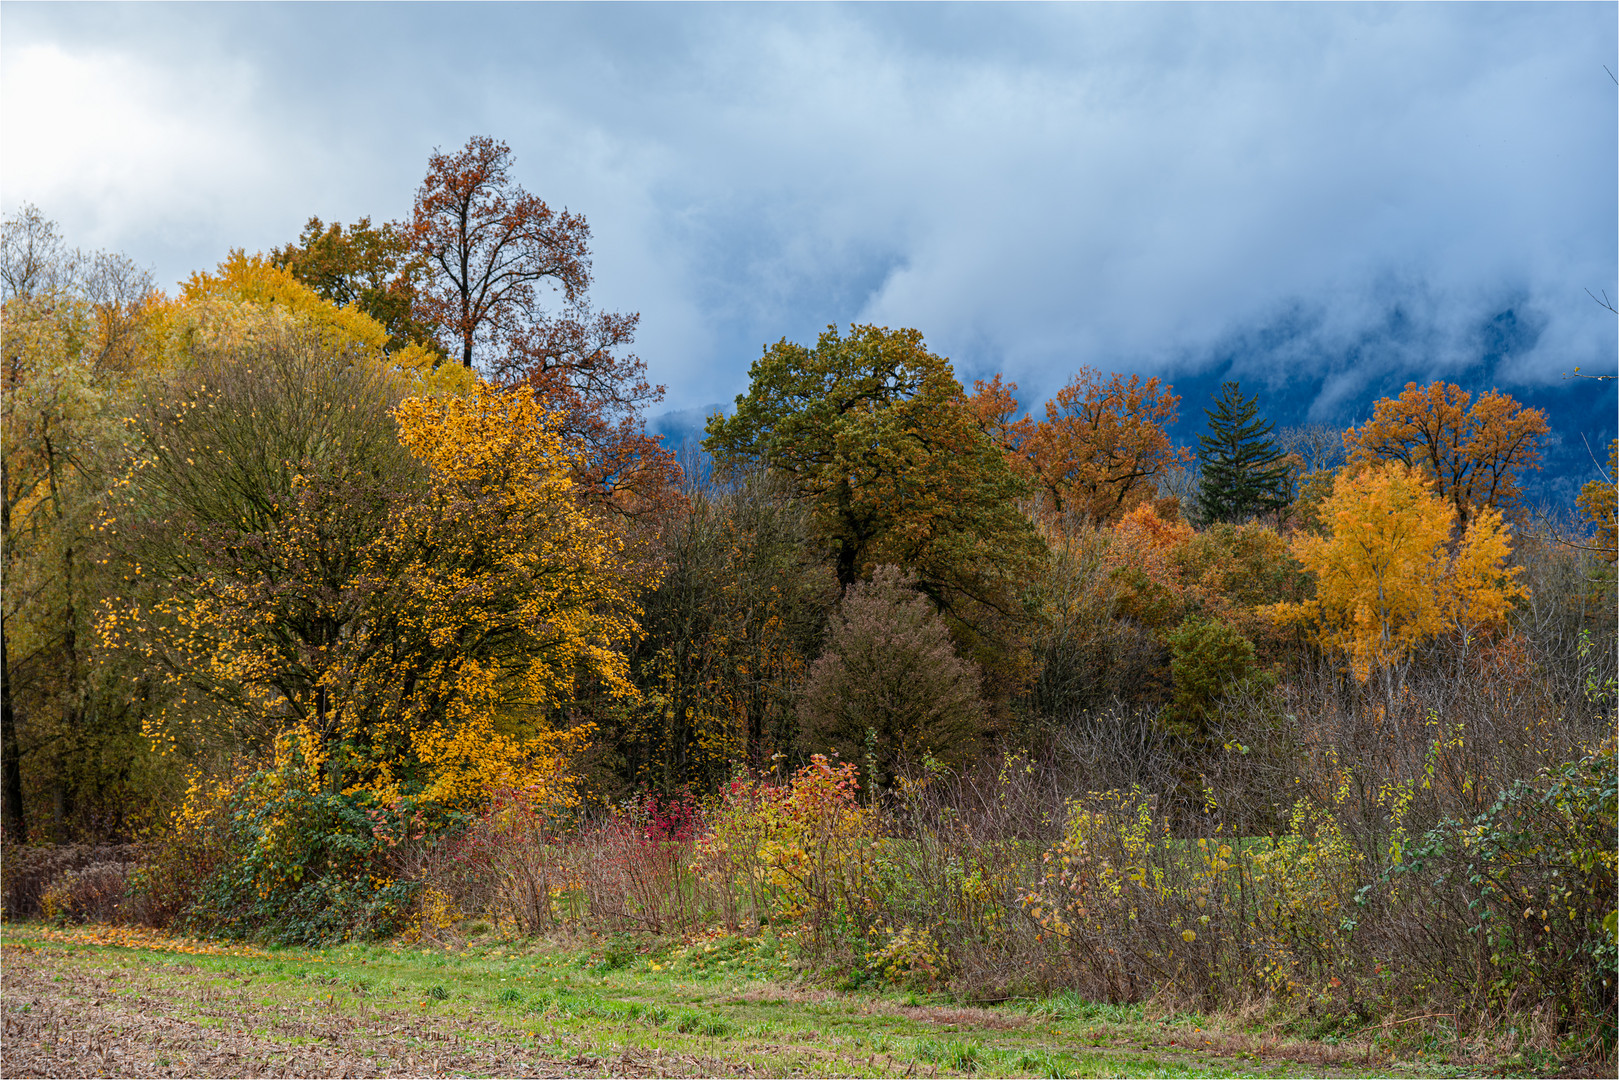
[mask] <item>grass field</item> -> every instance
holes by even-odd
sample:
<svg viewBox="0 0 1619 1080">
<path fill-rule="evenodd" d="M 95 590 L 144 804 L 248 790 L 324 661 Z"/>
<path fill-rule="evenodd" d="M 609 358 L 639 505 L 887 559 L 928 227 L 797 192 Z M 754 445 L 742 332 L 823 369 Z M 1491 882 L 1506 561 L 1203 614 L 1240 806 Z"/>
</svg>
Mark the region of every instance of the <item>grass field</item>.
<svg viewBox="0 0 1619 1080">
<path fill-rule="evenodd" d="M 1392 1058 L 1375 1030 L 1337 1043 L 1290 1040 L 1189 1014 L 1158 1017 L 1139 1007 L 1098 1006 L 1070 997 L 972 1008 L 925 995 L 841 992 L 803 987 L 775 942 L 723 938 L 641 952 L 619 941 L 506 941 L 487 936 L 454 950 L 393 945 L 270 951 L 113 928 L 7 924 L 2 932 L 4 1036 L 0 1076 L 732 1076 L 1144 1076 L 1465 1076 L 1466 1071 L 1433 1059 L 1437 1048 L 1403 1046 Z"/>
</svg>

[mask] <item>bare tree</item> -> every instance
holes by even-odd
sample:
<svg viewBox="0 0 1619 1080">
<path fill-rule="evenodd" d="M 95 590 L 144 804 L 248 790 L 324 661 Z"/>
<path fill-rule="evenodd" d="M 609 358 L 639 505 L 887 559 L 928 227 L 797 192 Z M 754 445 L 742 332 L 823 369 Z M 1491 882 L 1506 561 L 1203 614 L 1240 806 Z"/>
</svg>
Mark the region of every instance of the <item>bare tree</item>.
<svg viewBox="0 0 1619 1080">
<path fill-rule="evenodd" d="M 1285 452 L 1299 457 L 1301 474 L 1333 469 L 1343 464 L 1345 455 L 1342 431 L 1327 424 L 1310 423 L 1279 429 L 1275 438 L 1277 446 Z"/>
</svg>

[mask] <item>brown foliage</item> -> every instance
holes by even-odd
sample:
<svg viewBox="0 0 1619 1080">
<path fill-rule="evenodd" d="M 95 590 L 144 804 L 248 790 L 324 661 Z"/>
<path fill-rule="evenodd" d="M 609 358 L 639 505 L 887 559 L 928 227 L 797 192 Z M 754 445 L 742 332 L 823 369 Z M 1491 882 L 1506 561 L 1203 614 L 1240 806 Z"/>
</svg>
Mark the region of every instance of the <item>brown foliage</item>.
<svg viewBox="0 0 1619 1080">
<path fill-rule="evenodd" d="M 68 875 L 93 866 L 111 864 L 127 866 L 138 860 L 137 846 L 126 844 L 102 845 L 67 844 L 51 846 L 7 845 L 0 861 L 0 899 L 6 919 L 36 918 L 41 912 L 41 902 L 47 891 L 58 881 Z"/>
<path fill-rule="evenodd" d="M 422 318 L 440 327 L 458 346 L 459 360 L 470 369 L 477 358 L 500 384 L 531 386 L 548 408 L 564 416 L 563 433 L 583 443 L 586 453 L 577 477 L 587 492 L 619 511 L 633 513 L 664 506 L 677 470 L 672 456 L 645 430 L 640 411 L 663 398 L 664 387 L 647 382 L 644 361 L 622 349 L 632 343 L 639 315 L 591 311 L 585 299 L 590 283 L 589 227 L 582 215 L 556 211 L 511 180 L 509 146 L 486 137 L 475 137 L 456 155 L 434 152 L 416 200 L 410 236 L 415 254 L 427 263 L 429 283 L 419 304 Z M 550 311 L 538 286 L 546 282 L 562 293 L 563 309 Z"/>
<path fill-rule="evenodd" d="M 640 315 L 590 311 L 578 305 L 555 315 L 537 310 L 508 336 L 507 352 L 493 364 L 493 374 L 502 384 L 531 386 L 546 406 L 560 414 L 562 433 L 582 443 L 586 454 L 576 476 L 586 491 L 620 512 L 636 515 L 657 511 L 669 505 L 679 470 L 674 458 L 656 436 L 646 434 L 642 410 L 663 399 L 665 387 L 647 382 L 645 361 L 621 350 L 632 343 Z"/>
<path fill-rule="evenodd" d="M 428 173 L 416 195 L 411 233 L 413 248 L 429 262 L 430 282 L 423 304 L 426 315 L 458 343 L 462 365 L 472 367 L 479 345 L 498 341 L 501 334 L 516 325 L 531 301 L 537 282 L 550 281 L 570 303 L 578 300 L 589 286 L 588 226 L 582 216 L 557 211 L 510 180 L 510 149 L 505 143 L 479 135 L 453 156 L 436 151 L 430 158 Z"/>
<path fill-rule="evenodd" d="M 833 750 L 849 762 L 874 753 L 878 784 L 891 785 L 898 762 L 930 754 L 948 765 L 959 766 L 974 757 L 986 720 L 976 667 L 956 655 L 944 620 L 896 567 L 878 567 L 869 582 L 850 586 L 841 612 L 833 618 L 827 651 L 812 665 L 799 708 L 804 747 L 814 751 Z"/>
</svg>

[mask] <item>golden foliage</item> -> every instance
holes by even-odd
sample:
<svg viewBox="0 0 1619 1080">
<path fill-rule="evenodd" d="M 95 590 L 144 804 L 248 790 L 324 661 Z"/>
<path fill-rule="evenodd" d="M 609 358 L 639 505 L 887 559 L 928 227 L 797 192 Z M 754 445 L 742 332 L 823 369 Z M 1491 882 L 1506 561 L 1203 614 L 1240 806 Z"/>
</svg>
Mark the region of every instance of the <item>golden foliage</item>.
<svg viewBox="0 0 1619 1080">
<path fill-rule="evenodd" d="M 318 294 L 287 270 L 258 255 L 248 255 L 237 248 L 212 272 L 196 272 L 183 285 L 179 299 L 162 306 L 171 349 L 187 354 L 198 342 L 219 345 L 253 331 L 267 313 L 316 330 L 325 349 L 335 355 L 352 354 L 378 364 L 403 378 L 406 393 L 466 393 L 477 383 L 472 373 L 441 362 L 440 355 L 416 342 L 391 350 L 388 330 L 354 303 L 340 307 Z"/>
<path fill-rule="evenodd" d="M 621 648 L 636 631 L 635 573 L 621 557 L 623 543 L 604 523 L 582 511 L 573 491 L 573 449 L 557 432 L 557 421 L 526 391 L 504 393 L 482 383 L 468 397 L 410 398 L 396 409 L 401 441 L 432 473 L 431 490 L 398 521 L 390 555 L 390 589 L 399 600 L 389 632 L 414 644 L 404 665 L 380 649 L 354 672 L 365 682 L 375 678 L 398 688 L 400 708 L 381 733 L 403 736 L 413 757 L 433 776 L 427 796 L 456 805 L 477 801 L 496 788 L 527 790 L 536 803 L 555 805 L 571 801 L 571 779 L 562 762 L 583 745 L 587 730 L 550 731 L 545 720 L 571 699 L 578 678 L 595 679 L 611 697 L 633 697 Z M 395 776 L 387 760 L 377 762 L 377 783 L 387 785 Z"/>
<path fill-rule="evenodd" d="M 1454 546 L 1451 541 L 1457 511 L 1431 491 L 1434 484 L 1413 468 L 1393 462 L 1352 475 L 1342 472 L 1321 511 L 1329 536 L 1299 535 L 1292 544 L 1293 555 L 1317 577 L 1317 597 L 1299 603 L 1280 603 L 1271 608 L 1276 619 L 1311 626 L 1322 645 L 1344 651 L 1356 676 L 1364 681 L 1371 671 L 1400 663 L 1420 642 L 1448 632 L 1466 637 L 1502 624 L 1513 600 L 1525 591 L 1513 580 L 1519 571 L 1505 567 L 1511 537 L 1497 509 L 1477 510 Z"/>
<path fill-rule="evenodd" d="M 195 355 L 174 387 L 133 422 L 142 453 L 119 493 L 120 529 L 142 536 L 153 561 L 134 558 L 127 567 L 128 595 L 105 606 L 98 627 L 103 645 L 141 657 L 176 687 L 170 709 L 148 726 L 153 742 L 172 749 L 218 741 L 220 732 L 190 728 L 191 718 L 230 717 L 231 736 L 266 750 L 281 731 L 308 728 L 322 740 L 324 782 L 334 790 L 369 792 L 385 803 L 409 790 L 449 805 L 474 805 L 495 788 L 526 790 L 537 803 L 559 807 L 575 800 L 569 762 L 589 734 L 585 727 L 554 731 L 579 688 L 594 683 L 612 697 L 631 694 L 621 648 L 635 630 L 637 576 L 613 531 L 582 507 L 573 477 L 578 450 L 530 391 L 502 393 L 455 366 L 444 369 L 472 384 L 468 395 L 422 393 L 397 404 L 401 373 L 372 348 L 385 340 L 363 314 L 334 307 L 261 260 L 236 259 L 218 279 L 199 276 L 196 295 L 212 288 L 228 298 L 181 310 L 177 341 Z M 293 298 L 291 311 L 234 296 Z M 405 376 L 409 384 L 430 392 L 429 380 Z"/>
</svg>

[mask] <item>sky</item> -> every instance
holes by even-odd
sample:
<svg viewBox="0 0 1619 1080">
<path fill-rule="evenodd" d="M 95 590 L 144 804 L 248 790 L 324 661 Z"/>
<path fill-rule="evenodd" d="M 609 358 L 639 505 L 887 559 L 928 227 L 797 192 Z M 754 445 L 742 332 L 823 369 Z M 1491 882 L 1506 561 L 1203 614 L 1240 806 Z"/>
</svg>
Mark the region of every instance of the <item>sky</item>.
<svg viewBox="0 0 1619 1080">
<path fill-rule="evenodd" d="M 779 338 L 808 342 L 829 323 L 915 326 L 966 381 L 1002 371 L 1037 405 L 1083 366 L 1166 378 L 1182 395 L 1180 439 L 1193 437 L 1218 382 L 1235 377 L 1276 423 L 1353 423 L 1408 380 L 1502 389 L 1548 410 L 1555 429 L 1547 471 L 1578 487 L 1615 428 L 1615 384 L 1565 378 L 1567 372 L 1616 370 L 1616 318 L 1587 295 L 1619 297 L 1619 60 L 1616 4 L 1122 5 L 40 5 L 0 4 L 0 207 L 37 204 L 73 244 L 128 253 L 171 285 L 236 248 L 261 251 L 295 238 L 306 219 L 404 218 L 431 153 L 486 134 L 508 142 L 522 186 L 591 223 L 595 305 L 642 314 L 636 351 L 667 390 L 669 430 L 746 390 L 749 364 Z"/>
</svg>

